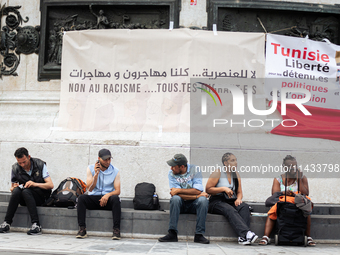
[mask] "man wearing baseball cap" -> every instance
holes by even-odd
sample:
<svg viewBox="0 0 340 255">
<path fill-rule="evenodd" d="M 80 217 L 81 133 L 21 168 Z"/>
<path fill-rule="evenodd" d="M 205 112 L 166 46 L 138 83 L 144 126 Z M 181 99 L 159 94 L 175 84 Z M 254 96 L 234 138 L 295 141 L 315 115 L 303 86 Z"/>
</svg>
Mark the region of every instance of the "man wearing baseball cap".
<svg viewBox="0 0 340 255">
<path fill-rule="evenodd" d="M 120 190 L 120 173 L 118 169 L 111 164 L 111 152 L 107 149 L 101 149 L 98 154 L 98 161 L 94 164 L 88 166 L 87 171 L 87 188 L 90 194 L 78 196 L 77 210 L 78 222 L 80 230 L 76 236 L 78 238 L 87 238 L 86 227 L 86 209 L 93 210 L 103 209 L 104 210 L 111 210 L 113 219 L 113 231 L 112 240 L 119 240 L 120 238 L 121 203 L 119 198 Z"/>
<path fill-rule="evenodd" d="M 209 244 L 209 240 L 204 237 L 205 229 L 205 222 L 208 210 L 208 193 L 203 192 L 202 177 L 198 167 L 188 164 L 187 158 L 182 154 L 176 154 L 173 158 L 167 161 L 167 164 L 172 167 L 168 174 L 171 198 L 170 201 L 170 218 L 168 234 L 165 236 L 158 239 L 161 242 L 178 242 L 177 233 L 178 235 L 177 225 L 180 213 L 189 213 L 196 214 L 196 228 L 194 242 L 205 244 Z"/>
</svg>

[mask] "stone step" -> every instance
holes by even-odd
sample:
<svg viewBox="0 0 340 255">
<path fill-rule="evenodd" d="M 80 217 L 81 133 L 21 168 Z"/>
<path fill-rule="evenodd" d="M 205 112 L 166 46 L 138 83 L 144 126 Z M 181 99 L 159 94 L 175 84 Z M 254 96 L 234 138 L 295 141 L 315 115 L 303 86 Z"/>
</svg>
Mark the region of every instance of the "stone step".
<svg viewBox="0 0 340 255">
<path fill-rule="evenodd" d="M 122 208 L 121 227 L 121 232 L 123 237 L 143 238 L 147 237 L 156 238 L 166 234 L 168 229 L 169 215 L 169 211 L 147 211 L 135 210 L 131 208 Z M 38 211 L 41 224 L 44 230 L 49 233 L 63 233 L 76 234 L 78 229 L 76 209 L 72 209 L 52 207 L 38 207 Z M 340 215 L 312 215 L 312 221 L 311 236 L 321 242 L 331 242 L 340 243 Z M 206 222 L 206 236 L 212 240 L 231 240 L 237 237 L 234 232 L 229 223 L 223 216 L 219 215 L 208 214 Z M 112 215 L 110 211 L 98 210 L 87 210 L 87 230 L 91 233 L 96 233 L 100 235 L 111 235 L 112 231 Z M 195 233 L 196 216 L 191 214 L 181 214 L 178 227 L 180 238 L 191 239 Z M 26 207 L 20 205 L 14 217 L 12 226 L 13 230 L 25 230 L 31 226 L 30 218 Z M 266 213 L 254 213 L 251 218 L 251 230 L 255 232 L 260 236 L 263 235 L 266 218 Z M 0 220 L 4 219 L 8 203 L 6 202 L 0 202 Z"/>
<path fill-rule="evenodd" d="M 11 193 L 12 192 L 7 192 L 1 191 L 0 194 L 0 202 L 9 202 L 10 197 Z"/>
<path fill-rule="evenodd" d="M 338 204 L 314 204 L 313 213 L 315 215 L 340 215 L 340 205 Z M 266 207 L 264 203 L 262 202 L 245 202 L 247 203 L 252 207 L 254 212 L 263 213 L 267 213 L 270 207 Z M 133 209 L 133 198 L 121 198 L 122 208 L 128 208 Z M 10 197 L 12 193 L 3 191 L 1 192 L 0 193 L 0 202 L 9 202 Z M 170 204 L 168 199 L 160 199 L 159 202 L 162 210 L 169 210 L 170 206 Z"/>
<path fill-rule="evenodd" d="M 314 204 L 313 213 L 313 215 L 340 215 L 340 205 L 338 204 Z M 265 206 L 264 202 L 247 202 L 253 209 L 254 212 L 263 213 L 267 213 L 269 209 L 270 208 Z M 133 208 L 133 198 L 121 198 L 121 202 L 122 208 L 134 209 Z M 0 202 L 9 202 L 10 197 L 11 193 L 9 192 L 0 192 Z M 168 199 L 159 199 L 160 203 L 161 209 L 165 210 L 169 210 L 169 208 L 170 204 Z"/>
</svg>

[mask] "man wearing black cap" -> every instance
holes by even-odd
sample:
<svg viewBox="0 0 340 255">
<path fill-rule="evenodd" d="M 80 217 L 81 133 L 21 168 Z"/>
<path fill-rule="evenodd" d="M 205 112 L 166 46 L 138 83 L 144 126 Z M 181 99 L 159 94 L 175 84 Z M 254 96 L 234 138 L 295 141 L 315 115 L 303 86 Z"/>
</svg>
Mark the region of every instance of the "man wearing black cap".
<svg viewBox="0 0 340 255">
<path fill-rule="evenodd" d="M 112 210 L 113 224 L 113 231 L 112 240 L 120 240 L 120 234 L 121 206 L 119 197 L 120 191 L 120 173 L 118 169 L 111 164 L 111 152 L 106 149 L 101 149 L 98 154 L 98 161 L 94 164 L 88 166 L 87 171 L 87 188 L 89 192 L 89 195 L 81 195 L 78 199 L 77 208 L 78 222 L 80 229 L 76 237 L 79 238 L 83 238 L 87 237 L 85 220 L 86 216 L 86 209 L 93 210 L 103 209 L 104 210 Z"/>
<path fill-rule="evenodd" d="M 177 233 L 178 233 L 177 226 L 180 213 L 192 213 L 197 215 L 196 222 L 196 228 L 194 242 L 206 244 L 210 242 L 203 235 L 205 232 L 205 222 L 208 210 L 209 203 L 207 198 L 208 194 L 203 191 L 202 176 L 199 170 L 196 166 L 187 164 L 187 158 L 182 154 L 177 154 L 170 160 L 166 162 L 171 168 L 168 175 L 169 179 L 170 192 L 171 196 L 170 203 L 170 218 L 168 234 L 165 236 L 158 239 L 161 242 L 178 242 Z"/>
</svg>

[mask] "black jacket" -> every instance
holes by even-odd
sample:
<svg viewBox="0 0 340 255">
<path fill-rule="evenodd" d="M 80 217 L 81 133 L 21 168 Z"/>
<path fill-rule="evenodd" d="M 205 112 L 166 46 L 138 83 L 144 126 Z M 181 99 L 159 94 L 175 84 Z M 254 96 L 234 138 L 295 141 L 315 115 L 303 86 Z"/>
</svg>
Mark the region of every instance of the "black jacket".
<svg viewBox="0 0 340 255">
<path fill-rule="evenodd" d="M 43 177 L 43 169 L 45 162 L 37 158 L 31 158 L 31 163 L 33 166 L 32 173 L 30 177 L 27 172 L 17 163 L 13 164 L 12 167 L 12 182 L 17 182 L 24 185 L 30 180 L 37 183 L 45 183 L 45 181 Z M 46 199 L 47 198 L 49 197 L 51 193 L 51 189 L 45 190 L 47 189 L 42 189 L 34 186 L 33 190 Z"/>
</svg>

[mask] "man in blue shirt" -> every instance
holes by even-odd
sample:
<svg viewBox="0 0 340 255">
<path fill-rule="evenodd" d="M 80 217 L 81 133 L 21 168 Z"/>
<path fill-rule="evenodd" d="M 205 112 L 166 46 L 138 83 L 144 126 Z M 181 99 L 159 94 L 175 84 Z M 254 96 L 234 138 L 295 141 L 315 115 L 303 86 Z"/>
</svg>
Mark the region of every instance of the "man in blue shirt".
<svg viewBox="0 0 340 255">
<path fill-rule="evenodd" d="M 77 206 L 77 210 L 78 222 L 80 229 L 76 237 L 79 238 L 87 238 L 85 219 L 86 217 L 86 209 L 93 210 L 111 210 L 113 219 L 113 231 L 112 240 L 119 240 L 120 238 L 121 203 L 119 198 L 120 190 L 120 173 L 118 169 L 111 164 L 111 152 L 106 149 L 101 149 L 98 154 L 98 161 L 94 164 L 88 166 L 87 171 L 87 188 L 90 194 L 86 195 L 86 194 L 79 196 Z"/>
<path fill-rule="evenodd" d="M 176 154 L 171 160 L 167 161 L 167 164 L 172 167 L 168 174 L 171 198 L 170 201 L 170 218 L 168 234 L 165 236 L 158 239 L 161 242 L 178 242 L 177 234 L 178 234 L 177 226 L 180 213 L 191 213 L 197 215 L 196 222 L 196 228 L 194 242 L 206 244 L 209 244 L 209 240 L 204 237 L 205 229 L 205 222 L 208 210 L 208 194 L 203 191 L 202 176 L 197 167 L 193 165 L 189 165 L 186 157 L 182 154 Z"/>
</svg>

